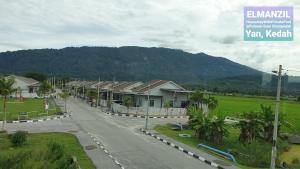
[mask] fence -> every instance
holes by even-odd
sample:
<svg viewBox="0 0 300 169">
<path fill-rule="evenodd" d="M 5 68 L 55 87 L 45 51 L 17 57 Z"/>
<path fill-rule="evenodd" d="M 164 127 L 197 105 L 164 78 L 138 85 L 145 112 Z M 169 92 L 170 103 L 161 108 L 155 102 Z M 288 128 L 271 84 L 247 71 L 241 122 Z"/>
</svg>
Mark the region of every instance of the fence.
<svg viewBox="0 0 300 169">
<path fill-rule="evenodd" d="M 186 114 L 186 109 L 184 108 L 163 108 L 149 107 L 149 115 L 164 116 L 185 116 Z M 115 103 L 114 104 L 113 102 L 112 107 L 113 112 L 118 113 L 122 113 L 127 114 L 125 113 L 141 115 L 146 115 L 147 111 L 147 107 L 129 107 L 129 109 L 125 106 Z"/>
</svg>

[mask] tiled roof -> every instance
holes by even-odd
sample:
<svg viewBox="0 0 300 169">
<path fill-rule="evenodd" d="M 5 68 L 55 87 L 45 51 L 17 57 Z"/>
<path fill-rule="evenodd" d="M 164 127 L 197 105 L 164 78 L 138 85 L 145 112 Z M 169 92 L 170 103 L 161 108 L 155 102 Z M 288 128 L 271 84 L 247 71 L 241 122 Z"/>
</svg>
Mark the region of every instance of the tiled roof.
<svg viewBox="0 0 300 169">
<path fill-rule="evenodd" d="M 21 76 L 12 75 L 12 77 L 13 77 L 18 80 L 22 81 L 30 85 L 34 85 L 40 83 L 38 81 L 31 78 L 29 78 Z"/>
<path fill-rule="evenodd" d="M 152 89 L 156 87 L 166 83 L 171 81 L 161 80 L 153 80 L 149 82 L 137 87 L 132 89 L 132 91 L 140 93 L 142 93 Z"/>
<path fill-rule="evenodd" d="M 120 91 L 118 92 L 123 91 L 125 91 L 123 90 L 129 89 L 129 90 L 135 87 L 137 85 L 142 83 L 137 81 L 133 81 L 131 82 L 124 82 L 119 85 L 115 87 L 114 86 L 114 91 Z"/>
</svg>

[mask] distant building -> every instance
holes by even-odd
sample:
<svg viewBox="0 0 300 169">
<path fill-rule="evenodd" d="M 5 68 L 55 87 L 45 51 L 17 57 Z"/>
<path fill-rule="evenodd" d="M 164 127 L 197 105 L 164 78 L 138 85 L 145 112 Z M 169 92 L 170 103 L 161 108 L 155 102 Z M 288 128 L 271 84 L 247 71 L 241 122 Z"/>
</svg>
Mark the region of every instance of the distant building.
<svg viewBox="0 0 300 169">
<path fill-rule="evenodd" d="M 152 80 L 152 81 L 145 83 L 137 81 L 120 81 L 122 82 L 114 81 L 116 82 L 110 81 L 103 81 L 93 84 L 89 86 L 91 89 L 100 91 L 101 99 L 106 101 L 111 100 L 116 103 L 122 104 L 124 96 L 129 96 L 133 98 L 134 103 L 133 107 L 147 107 L 148 101 L 148 94 L 149 96 L 149 107 L 163 108 L 167 104 L 173 108 L 184 108 L 188 105 L 189 96 L 191 92 L 185 89 L 179 85 L 171 81 L 161 80 Z M 74 96 L 78 96 L 78 92 L 80 88 L 83 88 L 84 81 L 73 81 L 66 84 L 69 90 Z"/>
<path fill-rule="evenodd" d="M 187 106 L 189 98 L 189 94 L 192 92 L 185 89 L 179 85 L 171 81 L 161 80 L 154 80 L 149 82 L 135 88 L 131 90 L 135 96 L 135 100 L 137 108 L 138 107 L 147 107 L 149 101 L 149 106 L 152 107 L 163 108 L 167 103 L 170 107 L 175 108 L 184 108 Z M 148 102 L 148 98 L 149 96 L 149 100 Z"/>
<path fill-rule="evenodd" d="M 39 85 L 39 82 L 31 78 L 24 77 L 20 76 L 12 75 L 8 77 L 13 77 L 15 80 L 15 84 L 14 82 L 13 88 L 16 88 L 17 90 L 16 92 L 11 95 L 11 96 L 16 97 L 30 98 L 34 98 L 38 97 L 37 93 Z"/>
</svg>

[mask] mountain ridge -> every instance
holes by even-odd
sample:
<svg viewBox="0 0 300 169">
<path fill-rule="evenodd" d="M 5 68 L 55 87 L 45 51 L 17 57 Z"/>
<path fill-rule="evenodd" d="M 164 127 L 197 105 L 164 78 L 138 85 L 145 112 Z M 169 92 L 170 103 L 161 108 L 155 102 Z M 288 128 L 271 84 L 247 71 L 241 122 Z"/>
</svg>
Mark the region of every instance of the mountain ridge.
<svg viewBox="0 0 300 169">
<path fill-rule="evenodd" d="M 134 46 L 112 47 L 90 47 L 85 46 L 81 47 L 68 47 L 60 49 L 34 49 L 4 52 L 0 53 L 0 73 L 7 73 L 23 74 L 32 71 L 37 71 L 45 73 L 79 78 L 96 79 L 100 76 L 103 80 L 110 80 L 114 77 L 120 80 L 140 80 L 161 79 L 172 80 L 178 82 L 196 82 L 200 80 L 206 80 L 247 75 L 260 75 L 262 72 L 241 64 L 232 61 L 226 58 L 211 56 L 202 52 L 193 54 L 179 49 L 174 49 L 154 47 L 140 47 Z"/>
</svg>

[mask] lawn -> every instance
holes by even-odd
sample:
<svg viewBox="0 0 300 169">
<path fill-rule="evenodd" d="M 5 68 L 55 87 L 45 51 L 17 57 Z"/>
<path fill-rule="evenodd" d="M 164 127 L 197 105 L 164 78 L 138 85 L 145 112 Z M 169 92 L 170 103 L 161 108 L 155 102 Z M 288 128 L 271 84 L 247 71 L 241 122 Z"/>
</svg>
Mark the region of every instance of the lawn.
<svg viewBox="0 0 300 169">
<path fill-rule="evenodd" d="M 229 136 L 224 139 L 224 143 L 221 145 L 213 145 L 210 143 L 199 139 L 194 136 L 194 132 L 191 130 L 176 131 L 172 130 L 170 125 L 159 126 L 160 125 L 153 128 L 158 132 L 171 138 L 179 142 L 183 143 L 192 147 L 197 148 L 197 145 L 201 143 L 217 148 L 224 151 L 229 150 L 235 153 L 235 157 L 238 163 L 238 166 L 245 169 L 251 168 L 249 166 L 254 166 L 258 165 L 254 163 L 254 159 L 260 161 L 260 165 L 269 166 L 270 157 L 271 153 L 271 144 L 261 141 L 247 145 L 242 144 L 238 141 L 239 131 L 238 129 L 228 126 Z M 286 153 L 286 149 L 289 147 L 287 143 L 279 140 L 278 145 L 278 150 L 281 155 L 282 153 L 281 159 L 284 160 L 288 159 L 291 156 L 290 151 L 297 155 L 297 149 L 290 148 L 288 153 Z M 190 134 L 193 136 L 190 138 L 183 138 L 178 135 L 180 134 Z M 264 168 L 262 167 L 253 167 L 256 168 Z M 287 162 L 291 162 L 289 159 Z M 222 158 L 226 161 L 227 159 Z M 295 147 L 298 148 L 300 147 Z M 212 152 L 207 152 L 210 153 Z"/>
<path fill-rule="evenodd" d="M 54 141 L 63 145 L 66 154 L 72 156 L 76 156 L 79 166 L 83 169 L 95 169 L 95 167 L 82 148 L 77 139 L 74 135 L 65 133 L 42 133 L 38 134 L 28 134 L 28 136 L 26 144 L 20 147 L 16 147 L 12 146 L 11 141 L 10 143 L 9 135 L 5 134 L 0 134 L 0 157 L 7 155 L 13 156 L 19 154 L 27 152 L 32 156 L 25 161 L 20 158 L 15 159 L 15 162 L 22 162 L 25 166 L 29 166 L 32 168 L 38 168 L 45 165 L 47 159 L 41 159 L 36 155 L 41 155 L 45 154 L 47 150 L 47 146 L 49 142 Z M 34 159 L 38 159 L 38 161 Z"/>
<path fill-rule="evenodd" d="M 29 114 L 29 119 L 44 116 L 46 116 L 46 114 L 44 114 L 44 100 L 42 99 L 25 99 L 22 101 L 17 100 L 19 99 L 8 99 L 7 102 L 7 120 L 17 120 L 19 112 L 28 112 Z M 49 111 L 49 115 L 57 114 L 55 113 L 60 110 L 59 107 L 54 108 L 56 107 L 55 106 L 53 102 L 50 102 Z M 3 112 L 3 99 L 0 99 L 0 112 Z M 0 120 L 4 119 L 3 118 L 3 113 L 0 113 Z"/>
<path fill-rule="evenodd" d="M 214 112 L 223 112 L 221 113 L 227 116 L 236 116 L 240 113 L 248 111 L 260 111 L 260 104 L 262 104 L 266 106 L 271 106 L 274 110 L 275 106 L 275 100 L 262 98 L 233 96 L 214 96 L 218 101 L 219 102 L 219 106 L 217 108 Z M 291 101 L 282 101 L 281 106 L 281 112 L 284 116 L 285 120 L 292 124 L 294 127 L 290 129 L 283 127 L 282 130 L 284 132 L 290 132 L 300 134 L 300 104 L 299 102 Z"/>
</svg>

